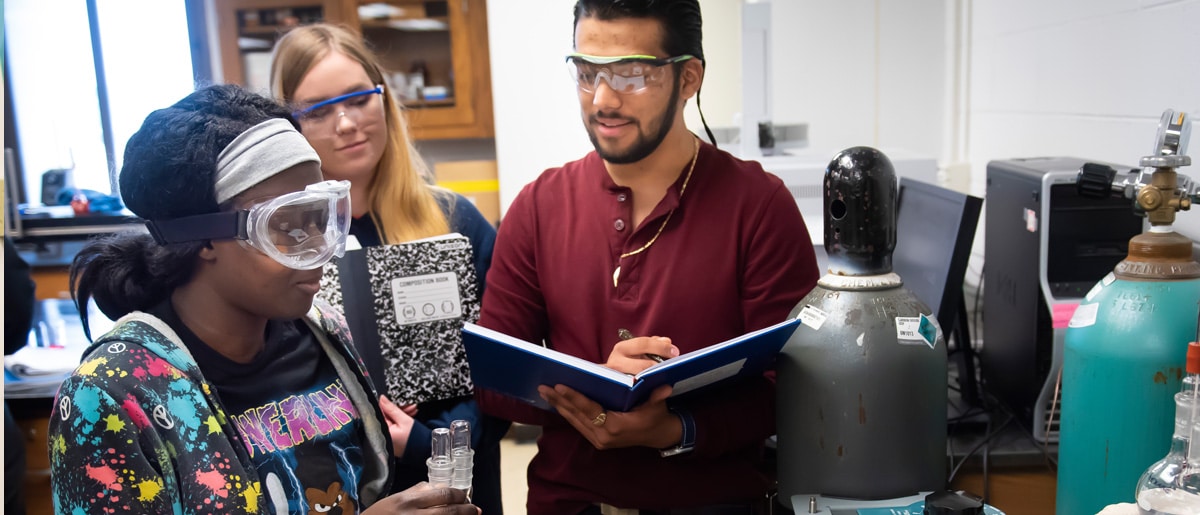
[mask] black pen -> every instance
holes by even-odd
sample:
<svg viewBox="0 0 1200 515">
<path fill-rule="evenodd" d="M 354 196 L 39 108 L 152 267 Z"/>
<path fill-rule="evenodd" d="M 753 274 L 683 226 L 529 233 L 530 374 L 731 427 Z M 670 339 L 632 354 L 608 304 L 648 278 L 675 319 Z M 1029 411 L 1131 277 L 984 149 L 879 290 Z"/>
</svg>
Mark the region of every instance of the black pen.
<svg viewBox="0 0 1200 515">
<path fill-rule="evenodd" d="M 632 339 L 634 338 L 633 334 L 628 330 L 621 327 L 618 331 L 618 336 L 621 341 Z M 658 363 L 662 362 L 667 358 L 657 355 L 648 353 L 643 355 L 645 359 L 649 359 Z"/>
</svg>

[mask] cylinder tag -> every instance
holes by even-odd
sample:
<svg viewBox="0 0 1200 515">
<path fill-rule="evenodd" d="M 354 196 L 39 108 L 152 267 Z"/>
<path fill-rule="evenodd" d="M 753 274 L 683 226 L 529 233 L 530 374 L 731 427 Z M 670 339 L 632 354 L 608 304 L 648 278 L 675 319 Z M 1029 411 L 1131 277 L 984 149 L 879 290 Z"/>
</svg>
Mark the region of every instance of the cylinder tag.
<svg viewBox="0 0 1200 515">
<path fill-rule="evenodd" d="M 895 317 L 898 343 L 905 344 L 927 344 L 931 349 L 935 347 L 939 331 L 937 325 L 929 318 L 923 314 L 918 317 Z"/>
<path fill-rule="evenodd" d="M 826 313 L 817 307 L 810 305 L 806 305 L 801 311 L 798 316 L 803 324 L 815 330 L 819 330 L 823 324 L 827 317 Z"/>
<path fill-rule="evenodd" d="M 1115 281 L 1115 275 L 1113 272 L 1109 272 L 1101 281 L 1094 285 L 1092 289 L 1085 295 L 1085 301 L 1089 302 L 1105 287 L 1111 284 Z"/>
<path fill-rule="evenodd" d="M 1068 328 L 1079 328 L 1093 326 L 1096 322 L 1100 303 L 1093 303 L 1091 304 L 1082 304 L 1078 306 L 1068 324 Z"/>
</svg>

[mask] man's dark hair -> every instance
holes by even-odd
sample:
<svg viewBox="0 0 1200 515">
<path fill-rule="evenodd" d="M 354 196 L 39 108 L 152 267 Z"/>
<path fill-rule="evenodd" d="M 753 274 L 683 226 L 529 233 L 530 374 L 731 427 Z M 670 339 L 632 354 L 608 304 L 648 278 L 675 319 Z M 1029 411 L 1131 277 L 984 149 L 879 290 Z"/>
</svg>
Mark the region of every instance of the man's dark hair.
<svg viewBox="0 0 1200 515">
<path fill-rule="evenodd" d="M 576 27 L 581 19 L 587 17 L 605 21 L 627 18 L 652 18 L 659 21 L 664 30 L 663 48 L 668 54 L 667 58 L 686 54 L 694 56 L 704 62 L 704 56 L 702 42 L 702 18 L 698 0 L 577 0 L 574 12 L 574 23 Z"/>
<path fill-rule="evenodd" d="M 133 213 L 146 220 L 164 220 L 220 211 L 215 194 L 216 164 L 221 151 L 239 135 L 257 124 L 276 118 L 287 119 L 298 129 L 288 110 L 271 100 L 230 84 L 201 88 L 171 106 L 151 113 L 127 143 L 119 183 L 123 201 Z M 69 282 L 86 331 L 87 302 L 92 298 L 106 316 L 114 320 L 136 310 L 147 310 L 167 298 L 173 290 L 190 280 L 198 253 L 209 243 L 205 241 L 158 245 L 149 234 L 128 232 L 91 241 L 76 256 L 71 265 Z"/>
<path fill-rule="evenodd" d="M 577 0 L 574 10 L 573 40 L 580 20 L 584 18 L 593 18 L 604 21 L 608 21 L 629 18 L 649 18 L 657 20 L 663 28 L 664 34 L 662 45 L 669 58 L 685 54 L 691 55 L 700 60 L 702 66 L 706 66 L 702 42 L 702 17 L 698 0 Z M 700 93 L 698 89 L 696 96 L 696 104 L 705 130 L 711 142 L 716 145 L 715 137 L 709 128 L 700 107 Z M 679 77 L 679 70 L 676 66 L 675 79 Z"/>
</svg>

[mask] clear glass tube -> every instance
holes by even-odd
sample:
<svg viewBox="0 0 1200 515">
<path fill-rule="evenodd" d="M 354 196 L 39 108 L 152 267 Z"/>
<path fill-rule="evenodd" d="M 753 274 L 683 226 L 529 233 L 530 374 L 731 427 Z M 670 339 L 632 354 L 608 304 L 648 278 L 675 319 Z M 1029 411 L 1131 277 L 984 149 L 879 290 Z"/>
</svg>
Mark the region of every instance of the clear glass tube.
<svg viewBox="0 0 1200 515">
<path fill-rule="evenodd" d="M 1183 379 L 1180 392 L 1175 395 L 1176 410 L 1175 427 L 1169 452 L 1165 457 L 1149 467 L 1139 480 L 1135 493 L 1140 514 L 1152 515 L 1179 515 L 1200 514 L 1200 445 L 1193 444 L 1200 441 L 1200 428 L 1197 424 L 1197 413 L 1200 409 L 1200 344 L 1194 342 L 1189 345 L 1186 373 Z"/>
<path fill-rule="evenodd" d="M 454 467 L 453 478 L 451 486 L 458 489 L 470 491 L 473 479 L 473 458 L 474 452 L 471 446 L 471 431 L 469 422 L 465 420 L 456 420 L 451 422 L 449 430 L 451 434 L 452 442 L 451 453 Z"/>
<path fill-rule="evenodd" d="M 432 433 L 432 455 L 427 459 L 428 475 L 428 483 L 434 487 L 450 487 L 453 480 L 454 468 L 451 450 L 452 442 L 450 429 L 446 428 L 435 428 Z"/>
<path fill-rule="evenodd" d="M 471 448 L 471 434 L 470 423 L 465 420 L 453 420 L 449 428 L 452 440 L 452 451 L 458 451 L 465 450 Z"/>
</svg>

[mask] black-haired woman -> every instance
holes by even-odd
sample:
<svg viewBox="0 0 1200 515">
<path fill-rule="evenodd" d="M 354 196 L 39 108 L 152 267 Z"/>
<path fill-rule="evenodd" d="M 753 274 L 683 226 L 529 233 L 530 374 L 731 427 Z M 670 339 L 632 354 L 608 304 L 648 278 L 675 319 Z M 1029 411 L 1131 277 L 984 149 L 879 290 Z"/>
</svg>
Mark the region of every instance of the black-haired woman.
<svg viewBox="0 0 1200 515">
<path fill-rule="evenodd" d="M 351 344 L 343 322 L 326 306 L 314 303 L 323 264 L 344 250 L 349 211 L 348 184 L 322 180 L 319 160 L 285 110 L 267 99 L 230 85 L 200 89 L 170 107 L 153 112 L 128 142 L 119 186 L 127 206 L 146 221 L 150 234 L 126 233 L 92 242 L 77 255 L 71 269 L 72 292 L 80 306 L 93 299 L 104 314 L 118 321 L 114 329 L 96 340 L 58 394 L 50 423 L 50 454 L 56 513 L 415 513 L 430 507 L 441 513 L 477 513 L 461 492 L 422 485 L 387 498 L 396 407 L 375 393 Z"/>
</svg>

